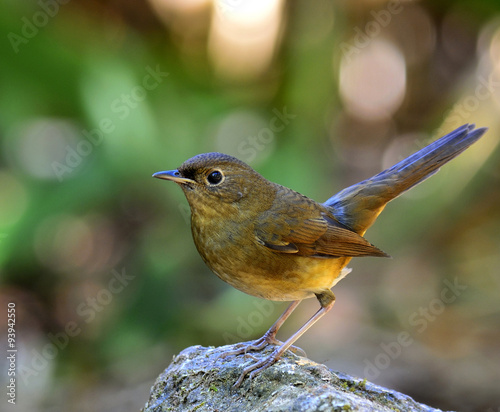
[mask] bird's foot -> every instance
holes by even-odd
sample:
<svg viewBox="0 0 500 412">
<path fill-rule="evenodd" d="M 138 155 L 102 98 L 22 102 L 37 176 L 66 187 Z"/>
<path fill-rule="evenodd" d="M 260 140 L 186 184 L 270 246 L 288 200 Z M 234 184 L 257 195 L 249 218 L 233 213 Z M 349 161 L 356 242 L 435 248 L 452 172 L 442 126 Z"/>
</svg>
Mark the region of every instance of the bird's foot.
<svg viewBox="0 0 500 412">
<path fill-rule="evenodd" d="M 254 341 L 250 342 L 246 342 L 237 344 L 233 350 L 222 353 L 219 357 L 219 359 L 223 359 L 229 356 L 245 354 L 243 355 L 251 357 L 254 359 L 257 359 L 247 352 L 254 351 L 260 351 L 269 345 L 281 346 L 284 343 L 276 339 L 274 335 L 267 333 L 260 338 Z M 290 350 L 297 355 L 307 357 L 305 351 L 298 347 L 294 346 L 290 346 L 289 349 Z"/>
<path fill-rule="evenodd" d="M 255 341 L 249 342 L 240 343 L 234 346 L 236 349 L 222 353 L 219 358 L 223 359 L 229 356 L 236 355 L 244 354 L 246 356 L 248 351 L 258 351 L 263 350 L 266 346 L 270 344 L 275 345 L 280 345 L 280 342 L 273 337 L 269 337 L 266 333 L 265 335 Z"/>
<path fill-rule="evenodd" d="M 245 368 L 235 383 L 232 388 L 235 390 L 240 386 L 246 376 L 248 375 L 250 380 L 255 376 L 272 365 L 278 361 L 281 356 L 283 352 L 280 347 L 279 349 L 274 350 L 271 355 Z"/>
</svg>

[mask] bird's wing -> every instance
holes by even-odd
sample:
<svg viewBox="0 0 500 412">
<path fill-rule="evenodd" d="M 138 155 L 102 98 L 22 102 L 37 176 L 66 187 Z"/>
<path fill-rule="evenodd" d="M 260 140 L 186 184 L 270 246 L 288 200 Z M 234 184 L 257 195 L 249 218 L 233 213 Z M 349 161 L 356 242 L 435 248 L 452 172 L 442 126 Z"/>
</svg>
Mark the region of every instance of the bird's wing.
<svg viewBox="0 0 500 412">
<path fill-rule="evenodd" d="M 341 224 L 324 208 L 310 199 L 286 188 L 282 188 L 271 208 L 265 212 L 261 213 L 255 225 L 255 234 L 258 242 L 271 250 L 281 253 L 291 253 L 301 256 L 324 257 L 388 256 L 383 252 L 372 245 L 365 239 Z"/>
</svg>

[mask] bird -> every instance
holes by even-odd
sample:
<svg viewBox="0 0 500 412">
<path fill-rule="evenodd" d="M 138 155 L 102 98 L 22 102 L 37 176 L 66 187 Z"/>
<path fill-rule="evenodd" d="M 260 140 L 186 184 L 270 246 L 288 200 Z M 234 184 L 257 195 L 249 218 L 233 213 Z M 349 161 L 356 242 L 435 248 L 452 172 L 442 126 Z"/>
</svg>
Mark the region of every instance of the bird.
<svg viewBox="0 0 500 412">
<path fill-rule="evenodd" d="M 351 271 L 346 266 L 352 258 L 365 256 L 382 257 L 390 256 L 363 238 L 366 230 L 372 225 L 387 203 L 437 172 L 440 167 L 460 154 L 481 137 L 488 128 L 477 128 L 472 124 L 465 124 L 380 173 L 342 190 L 321 204 L 291 189 L 268 180 L 242 161 L 232 156 L 216 152 L 199 154 L 187 160 L 177 169 L 154 173 L 153 177 L 175 182 L 183 191 L 191 210 L 191 231 L 196 248 L 207 266 L 221 279 L 242 292 L 261 298 L 276 301 L 292 301 L 286 310 L 260 339 L 238 344 L 234 350 L 225 352 L 223 356 L 246 354 L 250 351 L 259 351 L 270 345 L 276 346 L 270 355 L 244 368 L 233 388 L 238 388 L 248 374 L 249 380 L 279 360 L 287 349 L 300 350 L 293 345 L 310 327 L 332 309 L 336 298 L 331 288 Z M 277 332 L 301 301 L 316 296 L 320 306 L 317 312 L 296 332 L 284 342 L 275 339 Z"/>
</svg>

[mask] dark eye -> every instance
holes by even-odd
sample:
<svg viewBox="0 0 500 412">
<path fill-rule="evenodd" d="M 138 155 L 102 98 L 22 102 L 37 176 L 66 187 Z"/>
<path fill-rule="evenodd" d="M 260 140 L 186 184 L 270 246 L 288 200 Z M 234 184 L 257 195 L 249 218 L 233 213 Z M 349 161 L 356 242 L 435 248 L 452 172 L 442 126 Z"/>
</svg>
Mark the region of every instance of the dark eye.
<svg viewBox="0 0 500 412">
<path fill-rule="evenodd" d="M 223 177 L 222 173 L 219 171 L 217 170 L 212 172 L 207 176 L 207 180 L 210 184 L 215 185 L 220 184 L 223 178 Z"/>
</svg>

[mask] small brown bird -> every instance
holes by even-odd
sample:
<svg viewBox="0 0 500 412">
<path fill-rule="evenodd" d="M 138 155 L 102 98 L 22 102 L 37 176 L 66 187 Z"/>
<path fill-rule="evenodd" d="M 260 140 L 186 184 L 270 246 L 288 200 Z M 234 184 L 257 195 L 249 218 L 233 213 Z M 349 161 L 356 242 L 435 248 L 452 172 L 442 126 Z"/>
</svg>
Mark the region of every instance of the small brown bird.
<svg viewBox="0 0 500 412">
<path fill-rule="evenodd" d="M 246 164 L 231 156 L 219 153 L 200 154 L 186 161 L 176 170 L 155 173 L 153 177 L 174 181 L 181 187 L 190 205 L 192 234 L 198 251 L 205 262 L 218 277 L 241 291 L 257 297 L 278 301 L 293 301 L 286 310 L 263 337 L 251 343 L 241 344 L 237 350 L 225 354 L 230 355 L 245 353 L 250 350 L 260 350 L 269 344 L 280 345 L 269 357 L 247 367 L 236 382 L 235 387 L 239 386 L 248 373 L 251 377 L 276 362 L 295 341 L 332 308 L 335 301 L 331 288 L 351 270 L 344 269 L 353 256 L 389 256 L 362 237 L 388 202 L 435 173 L 443 165 L 458 155 L 481 137 L 487 129 L 474 129 L 475 125 L 464 125 L 388 169 L 366 180 L 345 189 L 321 204 L 288 188 L 267 180 Z M 276 332 L 302 300 L 314 296 L 319 300 L 320 308 L 299 330 L 283 343 L 276 340 Z"/>
</svg>

